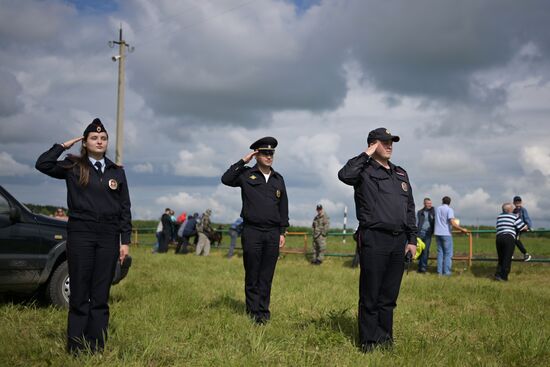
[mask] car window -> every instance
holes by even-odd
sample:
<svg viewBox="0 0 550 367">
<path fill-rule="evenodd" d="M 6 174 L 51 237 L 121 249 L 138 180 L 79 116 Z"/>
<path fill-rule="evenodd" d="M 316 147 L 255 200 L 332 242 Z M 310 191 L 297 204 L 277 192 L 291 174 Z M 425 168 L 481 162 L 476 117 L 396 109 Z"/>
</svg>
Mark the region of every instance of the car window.
<svg viewBox="0 0 550 367">
<path fill-rule="evenodd" d="M 4 196 L 0 194 L 0 213 L 9 213 L 9 211 L 10 207 L 8 202 Z"/>
</svg>

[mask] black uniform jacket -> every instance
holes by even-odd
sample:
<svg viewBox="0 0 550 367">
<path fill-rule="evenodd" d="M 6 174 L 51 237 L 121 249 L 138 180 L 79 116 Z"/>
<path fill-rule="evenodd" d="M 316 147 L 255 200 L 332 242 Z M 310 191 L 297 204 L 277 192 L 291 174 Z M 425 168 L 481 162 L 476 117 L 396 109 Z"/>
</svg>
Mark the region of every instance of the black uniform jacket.
<svg viewBox="0 0 550 367">
<path fill-rule="evenodd" d="M 73 164 L 68 158 L 62 161 L 58 161 L 58 157 L 64 152 L 64 148 L 59 144 L 55 144 L 53 147 L 39 157 L 35 166 L 39 171 L 54 178 L 66 180 L 67 190 L 67 199 L 69 222 L 68 230 L 71 230 L 71 220 L 102 222 L 118 225 L 122 244 L 129 244 L 131 239 L 131 214 L 130 209 L 131 205 L 126 177 L 123 168 L 106 158 L 104 172 L 102 177 L 90 161 L 90 173 L 88 186 L 83 187 L 78 183 L 80 175 L 78 165 L 70 169 L 65 168 Z"/>
<path fill-rule="evenodd" d="M 406 232 L 408 243 L 417 244 L 417 230 L 415 214 L 415 206 L 411 186 L 406 171 L 390 162 L 390 170 L 386 169 L 363 152 L 359 155 L 349 160 L 338 174 L 339 179 L 346 184 L 354 186 L 354 196 L 356 207 L 356 214 L 361 228 L 377 229 L 394 232 Z"/>
<path fill-rule="evenodd" d="M 243 205 L 241 215 L 245 224 L 260 229 L 271 229 L 276 227 L 280 229 L 280 233 L 284 234 L 289 225 L 288 210 L 288 199 L 285 185 L 283 177 L 278 173 L 272 169 L 268 182 L 266 183 L 264 176 L 256 165 L 252 167 L 245 166 L 245 162 L 241 159 L 230 167 L 223 175 L 221 179 L 222 183 L 228 186 L 235 187 L 241 187 L 241 193 Z"/>
</svg>

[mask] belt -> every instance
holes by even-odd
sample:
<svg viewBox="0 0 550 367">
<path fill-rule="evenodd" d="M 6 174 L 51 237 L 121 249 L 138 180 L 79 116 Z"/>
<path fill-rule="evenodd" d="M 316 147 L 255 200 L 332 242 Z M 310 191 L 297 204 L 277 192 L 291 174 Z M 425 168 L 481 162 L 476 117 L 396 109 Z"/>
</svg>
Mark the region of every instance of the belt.
<svg viewBox="0 0 550 367">
<path fill-rule="evenodd" d="M 103 223 L 108 223 L 112 222 L 117 221 L 119 220 L 119 216 L 113 215 L 108 216 L 98 215 L 94 215 L 90 213 L 69 213 L 69 218 L 74 220 L 83 221 L 91 221 Z"/>
<path fill-rule="evenodd" d="M 359 229 L 364 230 L 368 229 L 370 230 L 374 230 L 382 232 L 393 235 L 393 236 L 397 236 L 404 233 L 406 231 L 403 229 L 397 229 L 393 228 L 381 227 L 364 226 L 360 225 Z"/>
</svg>

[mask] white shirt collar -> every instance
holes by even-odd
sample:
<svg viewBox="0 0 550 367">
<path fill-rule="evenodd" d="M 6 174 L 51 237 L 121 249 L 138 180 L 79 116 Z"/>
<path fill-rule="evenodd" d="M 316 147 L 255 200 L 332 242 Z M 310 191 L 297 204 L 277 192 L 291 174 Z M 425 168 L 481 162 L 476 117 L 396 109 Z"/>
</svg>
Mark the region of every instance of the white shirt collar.
<svg viewBox="0 0 550 367">
<path fill-rule="evenodd" d="M 103 158 L 99 160 L 97 160 L 89 156 L 90 157 L 88 157 L 93 166 L 95 167 L 95 163 L 98 162 L 102 163 L 101 164 L 101 168 L 103 173 L 105 169 L 105 159 Z"/>
</svg>

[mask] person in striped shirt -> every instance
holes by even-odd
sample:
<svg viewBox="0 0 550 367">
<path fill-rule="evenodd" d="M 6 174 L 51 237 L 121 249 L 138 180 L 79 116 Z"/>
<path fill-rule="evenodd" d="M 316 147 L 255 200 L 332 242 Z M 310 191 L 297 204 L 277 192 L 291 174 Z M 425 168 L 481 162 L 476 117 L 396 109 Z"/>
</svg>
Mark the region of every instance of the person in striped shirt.
<svg viewBox="0 0 550 367">
<path fill-rule="evenodd" d="M 528 227 L 521 218 L 517 216 L 513 213 L 514 207 L 511 203 L 506 203 L 502 205 L 502 213 L 497 217 L 496 226 L 496 247 L 498 255 L 498 262 L 495 275 L 495 280 L 500 281 L 507 281 L 511 266 L 512 256 L 514 251 L 517 235 L 522 231 L 526 231 Z"/>
</svg>

